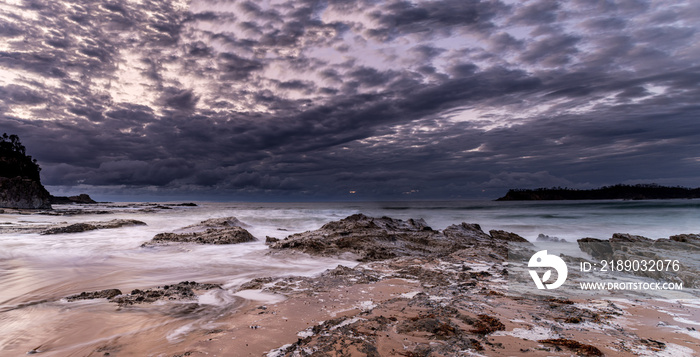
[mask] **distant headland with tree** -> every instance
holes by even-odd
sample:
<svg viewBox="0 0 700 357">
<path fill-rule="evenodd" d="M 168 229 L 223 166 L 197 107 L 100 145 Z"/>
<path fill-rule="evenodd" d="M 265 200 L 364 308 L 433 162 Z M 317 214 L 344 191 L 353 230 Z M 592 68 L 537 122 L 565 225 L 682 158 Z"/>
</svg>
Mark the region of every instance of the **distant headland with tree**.
<svg viewBox="0 0 700 357">
<path fill-rule="evenodd" d="M 689 188 L 677 186 L 673 187 L 663 186 L 656 184 L 643 184 L 629 185 L 619 184 L 593 189 L 577 189 L 557 187 L 549 188 L 525 189 L 510 189 L 505 196 L 499 198 L 495 201 L 514 201 L 537 200 L 606 200 L 611 199 L 634 200 L 669 199 L 687 199 L 700 198 L 700 188 Z"/>
</svg>

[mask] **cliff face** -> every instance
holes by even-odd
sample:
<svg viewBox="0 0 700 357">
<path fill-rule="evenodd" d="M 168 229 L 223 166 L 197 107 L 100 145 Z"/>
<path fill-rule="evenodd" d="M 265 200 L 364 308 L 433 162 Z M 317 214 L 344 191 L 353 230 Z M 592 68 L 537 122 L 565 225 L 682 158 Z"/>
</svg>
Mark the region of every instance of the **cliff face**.
<svg viewBox="0 0 700 357">
<path fill-rule="evenodd" d="M 7 208 L 34 209 L 51 209 L 50 194 L 41 184 L 39 176 L 40 168 L 36 161 L 30 156 L 26 154 L 24 146 L 20 143 L 19 138 L 15 135 L 11 135 L 3 134 L 0 138 L 0 207 Z"/>
<path fill-rule="evenodd" d="M 51 209 L 50 194 L 39 181 L 20 177 L 10 178 L 0 177 L 0 207 L 7 208 L 34 209 Z"/>
</svg>

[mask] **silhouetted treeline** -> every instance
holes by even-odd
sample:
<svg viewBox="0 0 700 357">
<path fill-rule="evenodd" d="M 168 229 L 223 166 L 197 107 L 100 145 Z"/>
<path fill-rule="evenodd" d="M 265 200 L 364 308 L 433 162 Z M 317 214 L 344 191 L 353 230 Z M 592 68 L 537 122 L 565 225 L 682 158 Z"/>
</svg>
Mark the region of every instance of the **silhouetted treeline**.
<svg viewBox="0 0 700 357">
<path fill-rule="evenodd" d="M 586 200 L 619 199 L 634 200 L 657 199 L 681 199 L 700 198 L 700 188 L 673 187 L 663 186 L 655 184 L 647 184 L 627 185 L 620 184 L 612 186 L 605 186 L 600 188 L 584 190 L 558 187 L 549 188 L 527 189 L 511 189 L 505 195 L 496 201 L 527 200 Z"/>
<path fill-rule="evenodd" d="M 12 178 L 19 177 L 31 179 L 36 181 L 40 181 L 40 168 L 36 160 L 26 154 L 26 149 L 21 143 L 17 135 L 9 135 L 5 133 L 0 137 L 0 177 Z"/>
</svg>

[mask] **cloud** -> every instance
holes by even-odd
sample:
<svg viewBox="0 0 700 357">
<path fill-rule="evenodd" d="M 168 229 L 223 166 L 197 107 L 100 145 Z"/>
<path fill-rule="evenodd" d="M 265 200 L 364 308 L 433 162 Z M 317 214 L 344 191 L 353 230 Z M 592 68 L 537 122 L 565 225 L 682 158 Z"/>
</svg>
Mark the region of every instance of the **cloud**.
<svg viewBox="0 0 700 357">
<path fill-rule="evenodd" d="M 206 0 L 148 2 L 75 0 L 68 2 L 25 1 L 19 5 L 5 5 L 0 25 L 0 127 L 20 135 L 28 150 L 42 164 L 44 181 L 55 187 L 103 187 L 112 191 L 136 189 L 231 195 L 342 198 L 351 190 L 389 199 L 417 189 L 423 197 L 462 197 L 509 186 L 614 184 L 650 178 L 669 181 L 697 176 L 698 82 L 700 78 L 698 28 L 700 13 L 682 2 L 671 6 L 645 1 L 594 1 L 506 3 L 498 0 L 378 1 L 301 1 L 276 4 Z"/>
</svg>

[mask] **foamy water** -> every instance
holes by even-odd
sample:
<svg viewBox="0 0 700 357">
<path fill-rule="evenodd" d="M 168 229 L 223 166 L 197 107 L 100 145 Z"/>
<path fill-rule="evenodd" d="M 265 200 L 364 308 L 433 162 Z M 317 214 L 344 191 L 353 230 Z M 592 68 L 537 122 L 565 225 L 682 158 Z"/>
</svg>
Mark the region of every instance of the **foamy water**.
<svg viewBox="0 0 700 357">
<path fill-rule="evenodd" d="M 325 223 L 358 213 L 404 219 L 423 218 L 433 229 L 443 229 L 449 225 L 462 222 L 479 223 L 485 231 L 499 229 L 515 232 L 533 241 L 541 233 L 572 241 L 584 237 L 609 238 L 615 231 L 657 238 L 682 233 L 700 233 L 700 202 L 696 200 L 668 201 L 560 202 L 474 202 L 350 203 L 200 203 L 198 207 L 174 207 L 168 210 L 142 211 L 147 206 L 105 205 L 81 207 L 90 210 L 105 210 L 112 213 L 67 216 L 0 214 L 0 227 L 28 227 L 62 223 L 66 224 L 91 221 L 106 221 L 119 218 L 141 220 L 148 225 L 68 234 L 46 235 L 19 232 L 0 234 L 0 355 L 23 354 L 41 345 L 48 349 L 45 354 L 63 355 L 86 345 L 118 336 L 166 326 L 168 341 L 176 341 L 191 330 L 208 326 L 216 317 L 234 310 L 247 299 L 256 299 L 254 293 L 238 295 L 231 292 L 244 282 L 256 277 L 301 275 L 312 276 L 340 264 L 353 266 L 356 262 L 296 255 L 269 255 L 264 241 L 266 236 L 281 238 L 293 233 L 316 229 Z M 181 281 L 222 283 L 228 289 L 205 295 L 199 299 L 203 307 L 197 311 L 179 310 L 171 304 L 131 308 L 126 312 L 114 314 L 116 306 L 103 300 L 67 302 L 61 298 L 82 292 L 116 288 L 125 292 L 176 283 Z M 208 219 L 236 216 L 259 241 L 251 243 L 212 246 L 185 244 L 144 248 L 139 246 L 158 233 L 167 232 Z M 93 329 L 95 319 L 104 319 L 103 328 Z M 77 206 L 55 206 L 59 210 Z M 257 299 L 272 298 L 260 295 Z"/>
</svg>

